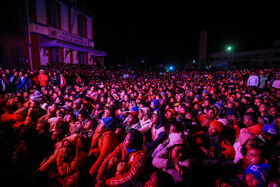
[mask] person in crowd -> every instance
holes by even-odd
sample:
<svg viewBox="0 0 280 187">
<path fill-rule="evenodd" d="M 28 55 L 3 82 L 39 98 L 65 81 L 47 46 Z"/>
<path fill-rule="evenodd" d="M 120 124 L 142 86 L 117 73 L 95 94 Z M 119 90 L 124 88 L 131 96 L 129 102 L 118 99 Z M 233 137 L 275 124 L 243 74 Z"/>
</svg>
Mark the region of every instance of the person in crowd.
<svg viewBox="0 0 280 187">
<path fill-rule="evenodd" d="M 257 137 L 248 130 L 249 129 L 243 128 L 243 130 L 242 128 L 238 137 L 238 141 L 236 141 L 233 145 L 233 146 L 235 150 L 236 154 L 235 153 L 234 163 L 236 163 L 241 159 L 243 159 L 245 155 L 244 154 L 249 147 L 253 144 L 256 144 L 257 140 L 256 142 Z"/>
<path fill-rule="evenodd" d="M 198 116 L 198 120 L 201 125 L 204 129 L 206 131 L 207 131 L 207 127 L 208 129 L 210 123 L 215 119 L 215 109 L 213 107 L 209 107 L 206 109 L 206 113 L 204 114 L 202 114 Z"/>
<path fill-rule="evenodd" d="M 138 112 L 136 111 L 130 111 L 129 110 L 128 115 L 127 119 L 128 117 L 125 127 L 126 134 L 128 132 L 130 128 L 133 128 L 139 130 L 141 128 L 141 124 L 139 122 L 138 116 Z"/>
<path fill-rule="evenodd" d="M 171 175 L 167 173 L 160 170 L 156 170 L 158 171 L 153 172 L 151 175 L 149 180 L 145 182 L 144 187 L 165 187 L 174 186 L 175 184 L 174 180 L 171 176 Z"/>
<path fill-rule="evenodd" d="M 124 140 L 120 145 L 116 147 L 114 151 L 110 154 L 106 158 L 103 162 L 98 172 L 96 179 L 96 186 L 101 186 L 105 184 L 108 186 L 116 186 L 121 184 L 129 180 L 133 179 L 137 179 L 144 170 L 146 163 L 146 155 L 143 149 L 143 136 L 138 130 L 134 129 L 130 129 Z M 109 162 L 113 157 L 117 157 L 120 161 L 125 163 L 129 169 L 121 175 L 111 177 L 110 174 L 115 167 L 108 167 Z"/>
<path fill-rule="evenodd" d="M 81 140 L 79 136 L 72 136 L 65 138 L 62 142 L 61 149 L 60 149 L 56 158 L 56 162 L 57 168 L 61 178 L 61 182 L 63 186 L 73 186 L 82 184 L 82 180 L 83 176 L 82 173 L 86 171 L 83 171 L 83 170 L 87 160 L 87 156 L 86 155 L 81 149 L 82 149 L 82 145 Z"/>
<path fill-rule="evenodd" d="M 150 152 L 154 150 L 158 145 L 164 141 L 167 136 L 167 130 L 164 123 L 162 114 L 160 110 L 155 110 L 153 113 L 151 120 L 152 124 L 151 131 L 151 141 L 148 141 L 146 145 L 146 148 L 148 152 Z"/>
<path fill-rule="evenodd" d="M 250 132 L 254 134 L 254 135 L 258 135 L 262 132 L 263 124 L 258 123 L 257 120 L 257 115 L 254 113 L 250 112 L 246 112 L 243 117 L 243 122 L 246 127 L 249 131 Z"/>
<path fill-rule="evenodd" d="M 26 81 L 26 79 L 22 71 L 20 71 L 19 74 L 19 81 L 20 79 L 19 84 L 17 87 L 17 92 L 19 92 L 19 90 L 24 90 L 25 85 Z"/>
<path fill-rule="evenodd" d="M 89 171 L 89 173 L 92 177 L 96 177 L 98 170 L 100 167 L 105 158 L 113 151 L 115 147 L 119 145 L 119 143 L 116 135 L 115 132 L 117 126 L 116 121 L 113 117 L 107 117 L 102 119 L 97 127 L 93 136 L 92 139 L 90 150 L 88 156 L 93 157 L 94 163 L 91 167 Z"/>
<path fill-rule="evenodd" d="M 182 134 L 180 134 L 176 133 L 171 136 L 170 135 L 170 140 L 167 146 L 160 151 L 153 159 L 152 164 L 157 168 L 161 169 L 166 172 L 170 174 L 173 178 L 178 187 L 181 183 L 187 186 L 189 186 L 192 178 L 192 161 L 189 157 L 188 155 L 186 141 Z"/>
<path fill-rule="evenodd" d="M 80 125 L 74 129 L 71 135 L 76 134 L 80 136 L 82 143 L 82 150 L 86 153 L 90 152 L 89 151 L 92 137 L 95 131 L 94 130 L 96 127 L 96 121 L 94 119 L 90 118 L 86 118 L 83 125 Z"/>
<path fill-rule="evenodd" d="M 255 71 L 253 71 L 251 75 L 249 77 L 247 81 L 247 86 L 255 88 L 258 86 L 259 82 L 259 77 L 257 76 Z"/>
<path fill-rule="evenodd" d="M 279 74 L 275 77 L 277 78 L 273 81 L 272 86 L 273 88 L 280 89 L 280 74 Z"/>
<path fill-rule="evenodd" d="M 33 84 L 32 80 L 27 72 L 26 74 L 25 72 L 24 77 L 25 78 L 24 91 L 28 92 L 26 91 L 28 91 L 32 88 Z"/>
<path fill-rule="evenodd" d="M 265 164 L 257 165 L 259 164 L 252 164 L 254 165 L 250 165 L 246 170 L 243 176 L 243 180 L 245 180 L 246 184 L 250 187 L 263 187 L 267 186 L 269 179 L 270 171 L 271 167 L 269 165 Z"/>
<path fill-rule="evenodd" d="M 149 117 L 150 117 L 150 111 L 149 107 L 141 107 L 143 108 L 139 108 L 139 115 L 138 113 L 139 122 L 141 126 L 139 130 L 143 135 L 145 135 L 151 127 L 152 125 L 152 123 Z"/>
<path fill-rule="evenodd" d="M 176 135 L 176 134 L 180 134 L 181 137 L 184 137 L 184 139 L 188 139 L 185 136 L 184 131 L 184 127 L 181 122 L 177 121 L 177 122 L 172 123 L 169 130 L 168 137 L 160 144 L 159 144 L 153 152 L 151 156 L 153 158 L 164 148 L 167 146 L 172 138 L 171 136 L 177 136 Z M 175 133 L 175 135 L 173 134 Z"/>
<path fill-rule="evenodd" d="M 48 79 L 49 81 L 47 74 L 46 76 L 45 70 L 41 69 L 39 72 L 38 78 L 39 84 L 39 86 L 44 87 L 46 87 L 48 83 Z"/>
</svg>

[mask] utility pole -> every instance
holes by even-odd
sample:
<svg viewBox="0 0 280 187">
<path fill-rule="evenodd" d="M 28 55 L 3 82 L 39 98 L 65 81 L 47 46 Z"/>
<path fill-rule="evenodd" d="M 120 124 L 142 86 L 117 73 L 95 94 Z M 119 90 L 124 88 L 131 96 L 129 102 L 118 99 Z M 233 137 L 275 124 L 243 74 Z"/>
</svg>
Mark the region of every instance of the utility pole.
<svg viewBox="0 0 280 187">
<path fill-rule="evenodd" d="M 31 41 L 30 28 L 30 24 L 29 13 L 29 9 L 28 0 L 26 0 L 26 4 L 27 18 L 28 35 L 28 43 L 29 59 L 31 71 L 33 71 L 33 67 L 32 56 Z"/>
</svg>

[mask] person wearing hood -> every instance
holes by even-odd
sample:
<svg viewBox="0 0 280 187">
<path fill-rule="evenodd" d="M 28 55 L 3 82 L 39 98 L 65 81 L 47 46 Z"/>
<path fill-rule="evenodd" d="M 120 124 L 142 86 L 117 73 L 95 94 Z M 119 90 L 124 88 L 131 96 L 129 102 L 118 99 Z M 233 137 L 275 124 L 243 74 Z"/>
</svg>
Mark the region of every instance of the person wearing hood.
<svg viewBox="0 0 280 187">
<path fill-rule="evenodd" d="M 77 135 L 75 133 L 75 135 L 67 137 L 62 141 L 61 148 L 58 153 L 56 160 L 56 163 L 58 171 L 63 181 L 63 186 L 72 186 L 79 185 L 83 176 L 82 174 L 84 167 L 85 169 L 87 159 L 87 155 L 82 151 L 82 145 L 81 138 Z"/>
<path fill-rule="evenodd" d="M 152 124 L 151 131 L 151 142 L 149 142 L 146 146 L 147 152 L 149 152 L 153 150 L 161 143 L 166 139 L 167 135 L 167 130 L 164 123 L 162 114 L 160 110 L 155 110 L 153 113 L 151 120 Z"/>
<path fill-rule="evenodd" d="M 230 144 L 228 140 L 223 137 L 223 133 L 224 127 L 223 123 L 217 120 L 215 120 L 210 123 L 208 130 L 208 133 L 206 133 L 205 137 L 200 145 L 200 148 L 203 154 L 202 155 L 202 171 L 206 173 L 204 174 L 208 177 L 204 180 L 208 181 L 212 185 L 214 182 L 218 177 L 226 174 L 227 170 L 225 170 L 225 166 L 230 165 L 231 161 L 234 159 L 235 155 L 235 151 L 234 147 Z"/>
<path fill-rule="evenodd" d="M 172 133 L 169 137 L 169 142 L 167 146 L 165 147 L 153 158 L 152 163 L 156 168 L 161 169 L 166 172 L 170 174 L 173 178 L 175 182 L 175 184 L 179 185 L 181 183 L 188 186 L 190 184 L 192 176 L 192 162 L 190 158 L 188 156 L 187 148 L 187 144 L 183 134 L 181 133 Z"/>
<path fill-rule="evenodd" d="M 248 129 L 244 128 L 242 128 L 238 137 L 238 141 L 236 141 L 233 145 L 234 148 L 236 152 L 234 160 L 234 163 L 236 163 L 241 159 L 243 159 L 245 155 L 243 155 L 246 149 L 253 144 L 256 143 L 256 138 L 257 138 L 254 134 L 250 133 Z"/>
<path fill-rule="evenodd" d="M 149 117 L 150 113 L 150 111 L 149 107 L 141 107 L 143 108 L 139 108 L 139 112 L 138 116 L 140 125 L 141 123 L 141 128 L 138 130 L 144 135 L 145 135 L 151 127 L 152 125 L 152 123 Z"/>
<path fill-rule="evenodd" d="M 160 109 L 159 108 L 159 101 L 157 99 L 153 99 L 150 103 L 150 107 L 152 110 L 153 111 Z"/>
<path fill-rule="evenodd" d="M 143 171 L 145 167 L 146 163 L 146 155 L 143 149 L 143 136 L 140 131 L 134 129 L 130 129 L 123 142 L 115 148 L 113 152 L 106 157 L 101 166 L 99 170 L 96 178 L 96 182 L 95 186 L 99 187 L 100 186 L 104 186 L 104 184 L 107 186 L 119 186 L 127 181 L 132 180 L 136 180 Z M 111 171 L 117 168 L 115 167 L 110 167 L 109 163 L 112 159 L 119 161 L 119 163 L 116 162 L 117 166 L 120 162 L 121 164 L 126 166 L 127 170 L 121 174 L 117 175 L 110 175 L 110 173 L 115 173 Z"/>
<path fill-rule="evenodd" d="M 94 157 L 95 162 L 94 163 L 91 167 L 89 171 L 90 175 L 95 177 L 97 174 L 99 168 L 104 160 L 113 150 L 119 143 L 119 142 L 115 133 L 115 130 L 117 126 L 116 121 L 113 117 L 107 117 L 102 119 L 101 119 L 99 124 L 95 131 L 92 138 L 91 147 L 88 155 Z"/>
<path fill-rule="evenodd" d="M 218 159 L 222 161 L 228 160 L 232 160 L 233 159 L 235 155 L 235 151 L 233 147 L 228 141 L 227 139 L 224 139 L 222 135 L 224 127 L 222 123 L 219 121 L 215 120 L 211 122 L 210 125 L 208 129 L 208 133 L 206 135 L 207 139 L 206 146 L 202 148 L 202 150 L 204 153 L 206 157 L 213 159 Z"/>
</svg>

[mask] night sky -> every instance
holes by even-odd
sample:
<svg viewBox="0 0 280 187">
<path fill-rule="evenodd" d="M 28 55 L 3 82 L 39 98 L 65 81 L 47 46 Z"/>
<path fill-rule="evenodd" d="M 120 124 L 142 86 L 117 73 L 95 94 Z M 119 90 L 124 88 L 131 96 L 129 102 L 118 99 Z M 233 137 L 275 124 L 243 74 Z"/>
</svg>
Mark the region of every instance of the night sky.
<svg viewBox="0 0 280 187">
<path fill-rule="evenodd" d="M 233 44 L 235 51 L 250 50 L 268 48 L 272 47 L 273 41 L 280 39 L 280 16 L 277 9 L 276 2 L 268 4 L 263 1 L 248 5 L 234 1 L 223 1 L 224 4 L 213 3 L 212 1 L 203 2 L 201 1 L 178 0 L 172 1 L 168 0 L 143 0 L 139 1 L 127 0 L 87 0 L 88 6 L 96 16 L 95 25 L 95 48 L 108 52 L 105 63 L 110 64 L 134 64 L 139 65 L 142 59 L 148 64 L 173 64 L 178 67 L 183 64 L 188 60 L 198 58 L 200 32 L 205 29 L 208 34 L 208 53 L 217 52 L 224 50 L 227 44 Z"/>
</svg>

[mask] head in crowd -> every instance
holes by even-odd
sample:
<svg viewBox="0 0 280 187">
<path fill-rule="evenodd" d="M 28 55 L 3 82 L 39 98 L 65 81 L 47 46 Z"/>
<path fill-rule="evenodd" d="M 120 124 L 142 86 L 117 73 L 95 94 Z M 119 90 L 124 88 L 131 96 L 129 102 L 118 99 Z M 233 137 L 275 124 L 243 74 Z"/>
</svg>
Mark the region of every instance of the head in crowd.
<svg viewBox="0 0 280 187">
<path fill-rule="evenodd" d="M 172 176 L 169 174 L 163 171 L 159 170 L 156 170 L 158 171 L 153 172 L 150 177 L 150 178 L 147 182 L 146 181 L 144 186 L 147 187 L 165 187 L 174 186 L 175 184 L 175 182 Z"/>
</svg>

